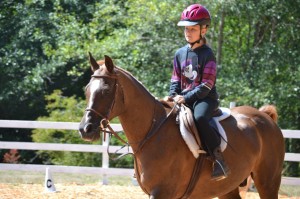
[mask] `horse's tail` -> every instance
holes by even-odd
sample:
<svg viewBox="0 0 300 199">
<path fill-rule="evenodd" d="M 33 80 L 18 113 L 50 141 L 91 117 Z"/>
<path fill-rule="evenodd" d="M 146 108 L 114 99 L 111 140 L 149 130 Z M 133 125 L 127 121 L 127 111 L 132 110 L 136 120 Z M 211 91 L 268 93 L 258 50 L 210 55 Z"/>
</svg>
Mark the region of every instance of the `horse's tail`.
<svg viewBox="0 0 300 199">
<path fill-rule="evenodd" d="M 278 114 L 277 111 L 276 106 L 272 105 L 266 105 L 262 106 L 260 109 L 259 107 L 259 111 L 263 112 L 269 115 L 274 121 L 275 122 L 277 123 L 278 118 Z"/>
</svg>

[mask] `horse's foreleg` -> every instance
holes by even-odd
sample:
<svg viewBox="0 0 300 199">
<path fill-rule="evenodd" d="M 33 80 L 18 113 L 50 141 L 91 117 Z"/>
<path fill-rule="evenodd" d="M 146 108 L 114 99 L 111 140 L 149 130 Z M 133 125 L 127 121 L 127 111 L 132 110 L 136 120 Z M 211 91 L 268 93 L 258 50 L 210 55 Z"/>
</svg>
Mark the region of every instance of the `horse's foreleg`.
<svg viewBox="0 0 300 199">
<path fill-rule="evenodd" d="M 232 191 L 228 193 L 227 194 L 220 197 L 218 198 L 221 199 L 241 199 L 239 192 L 239 188 L 237 188 Z"/>
</svg>

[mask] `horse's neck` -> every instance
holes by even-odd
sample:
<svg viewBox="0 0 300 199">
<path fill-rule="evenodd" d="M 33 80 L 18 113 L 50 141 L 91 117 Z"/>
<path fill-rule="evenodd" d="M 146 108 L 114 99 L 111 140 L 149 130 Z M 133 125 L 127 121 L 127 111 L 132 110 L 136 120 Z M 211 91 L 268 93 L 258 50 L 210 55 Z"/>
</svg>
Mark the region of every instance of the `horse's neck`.
<svg viewBox="0 0 300 199">
<path fill-rule="evenodd" d="M 130 76 L 125 75 L 126 78 L 122 78 L 122 82 L 121 82 L 124 95 L 125 110 L 119 117 L 121 123 L 129 143 L 133 144 L 132 147 L 135 148 L 135 146 L 145 138 L 150 129 L 154 125 L 153 121 L 158 120 L 164 116 L 164 110 L 160 103 L 146 90 L 144 86 L 140 84 L 137 80 Z"/>
</svg>

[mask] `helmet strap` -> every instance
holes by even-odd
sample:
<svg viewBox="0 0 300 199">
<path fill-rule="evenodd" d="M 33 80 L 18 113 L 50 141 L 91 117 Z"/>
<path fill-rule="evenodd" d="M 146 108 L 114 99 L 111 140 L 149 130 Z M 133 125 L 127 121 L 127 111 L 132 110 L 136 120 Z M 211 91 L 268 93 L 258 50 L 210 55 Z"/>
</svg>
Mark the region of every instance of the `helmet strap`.
<svg viewBox="0 0 300 199">
<path fill-rule="evenodd" d="M 202 41 L 202 36 L 200 39 L 194 42 L 187 42 L 190 44 L 190 48 L 192 48 L 196 43 L 200 43 L 201 39 Z"/>
<path fill-rule="evenodd" d="M 203 37 L 201 33 L 202 31 L 202 25 L 198 25 L 200 26 L 200 38 L 194 42 L 187 42 L 190 44 L 190 48 L 192 48 L 196 43 L 200 43 L 202 39 L 206 38 L 204 36 Z"/>
</svg>

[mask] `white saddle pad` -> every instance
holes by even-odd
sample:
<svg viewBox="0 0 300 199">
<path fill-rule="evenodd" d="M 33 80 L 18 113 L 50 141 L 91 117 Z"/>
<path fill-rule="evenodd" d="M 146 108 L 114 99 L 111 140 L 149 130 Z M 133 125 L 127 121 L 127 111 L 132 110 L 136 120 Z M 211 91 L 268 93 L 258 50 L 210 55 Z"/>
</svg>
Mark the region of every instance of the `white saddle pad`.
<svg viewBox="0 0 300 199">
<path fill-rule="evenodd" d="M 204 151 L 200 150 L 200 147 L 195 138 L 185 125 L 183 121 L 181 121 L 181 115 L 183 114 L 187 114 L 186 110 L 182 108 L 180 108 L 179 115 L 179 121 L 180 131 L 182 136 L 188 147 L 196 159 L 197 158 L 199 157 L 199 153 L 203 152 Z M 215 122 L 217 126 L 219 132 L 221 136 L 221 142 L 220 146 L 222 151 L 224 151 L 226 149 L 227 145 L 227 137 L 225 131 L 219 122 L 229 117 L 231 113 L 230 109 L 222 107 L 221 106 L 222 115 L 217 117 L 214 117 L 212 118 Z"/>
</svg>

